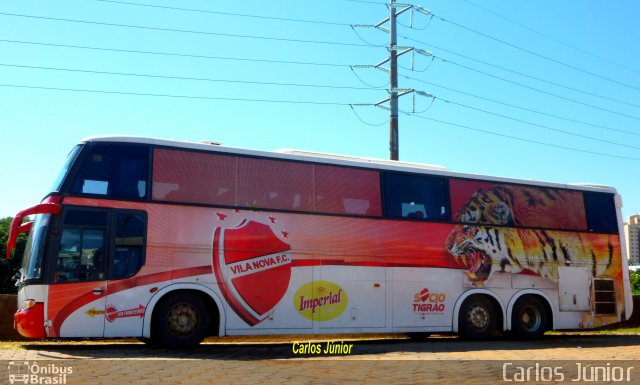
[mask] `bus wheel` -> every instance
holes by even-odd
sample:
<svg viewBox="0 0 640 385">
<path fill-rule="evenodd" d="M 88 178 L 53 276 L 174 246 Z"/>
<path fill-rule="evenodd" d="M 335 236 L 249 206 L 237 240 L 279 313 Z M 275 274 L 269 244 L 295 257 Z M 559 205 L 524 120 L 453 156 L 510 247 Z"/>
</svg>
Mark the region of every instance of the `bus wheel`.
<svg viewBox="0 0 640 385">
<path fill-rule="evenodd" d="M 177 293 L 162 300 L 154 311 L 152 322 L 152 339 L 156 344 L 169 347 L 190 347 L 198 345 L 208 334 L 210 323 L 210 315 L 203 300 L 197 295 L 184 293 Z"/>
<path fill-rule="evenodd" d="M 484 296 L 480 295 L 474 295 L 465 300 L 460 310 L 459 317 L 459 332 L 462 337 L 472 340 L 482 340 L 490 338 L 495 330 L 496 320 L 495 308 L 491 301 Z"/>
<path fill-rule="evenodd" d="M 547 322 L 547 313 L 544 305 L 540 299 L 534 296 L 524 296 L 517 301 L 513 309 L 512 316 L 512 332 L 517 338 L 524 339 L 532 339 L 541 337 L 546 330 Z"/>
</svg>

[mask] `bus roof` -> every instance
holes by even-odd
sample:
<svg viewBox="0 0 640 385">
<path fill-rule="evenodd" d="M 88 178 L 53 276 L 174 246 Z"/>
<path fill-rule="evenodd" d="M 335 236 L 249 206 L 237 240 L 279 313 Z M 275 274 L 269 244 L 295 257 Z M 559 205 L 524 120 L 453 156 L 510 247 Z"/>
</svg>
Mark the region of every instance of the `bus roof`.
<svg viewBox="0 0 640 385">
<path fill-rule="evenodd" d="M 80 143 L 95 142 L 135 143 L 194 150 L 233 154 L 289 160 L 367 168 L 384 170 L 410 172 L 470 179 L 493 182 L 499 182 L 588 191 L 616 193 L 615 187 L 586 183 L 574 183 L 566 184 L 526 179 L 518 179 L 486 175 L 457 172 L 452 171 L 443 166 L 408 162 L 340 155 L 300 150 L 286 149 L 275 151 L 252 150 L 223 146 L 216 142 L 198 142 L 170 139 L 172 140 L 154 138 L 130 136 L 96 136 L 84 138 Z"/>
</svg>

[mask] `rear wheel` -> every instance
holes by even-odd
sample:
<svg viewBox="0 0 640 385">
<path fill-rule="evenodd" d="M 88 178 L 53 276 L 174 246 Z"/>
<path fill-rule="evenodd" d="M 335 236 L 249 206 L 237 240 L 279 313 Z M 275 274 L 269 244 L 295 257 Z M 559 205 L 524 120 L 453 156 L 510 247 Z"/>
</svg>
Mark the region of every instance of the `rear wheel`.
<svg viewBox="0 0 640 385">
<path fill-rule="evenodd" d="M 152 322 L 151 338 L 154 344 L 171 347 L 190 347 L 198 345 L 208 334 L 211 317 L 205 305 L 205 303 L 198 295 L 182 293 L 178 293 L 161 300 L 154 311 Z"/>
<path fill-rule="evenodd" d="M 490 338 L 495 330 L 496 322 L 496 318 L 495 307 L 489 299 L 481 295 L 474 295 L 465 300 L 460 310 L 459 317 L 459 334 L 463 337 L 472 340 L 482 340 Z"/>
<path fill-rule="evenodd" d="M 532 296 L 524 296 L 517 301 L 513 309 L 512 316 L 512 332 L 517 338 L 524 339 L 532 339 L 541 337 L 546 330 L 547 324 L 547 312 L 545 306 L 539 298 Z"/>
</svg>

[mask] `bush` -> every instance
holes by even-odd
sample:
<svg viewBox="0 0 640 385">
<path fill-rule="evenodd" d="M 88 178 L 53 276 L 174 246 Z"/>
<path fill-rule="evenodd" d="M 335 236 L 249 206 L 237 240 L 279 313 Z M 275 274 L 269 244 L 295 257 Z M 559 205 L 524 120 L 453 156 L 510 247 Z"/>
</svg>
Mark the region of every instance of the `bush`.
<svg viewBox="0 0 640 385">
<path fill-rule="evenodd" d="M 26 234 L 21 234 L 18 239 L 15 253 L 13 259 L 9 260 L 6 259 L 6 247 L 10 225 L 13 218 L 10 217 L 0 219 L 0 294 L 17 294 L 17 288 L 15 282 L 14 277 L 20 267 L 26 241 Z"/>
<path fill-rule="evenodd" d="M 640 271 L 630 271 L 630 276 L 631 288 L 634 295 L 640 295 Z"/>
</svg>

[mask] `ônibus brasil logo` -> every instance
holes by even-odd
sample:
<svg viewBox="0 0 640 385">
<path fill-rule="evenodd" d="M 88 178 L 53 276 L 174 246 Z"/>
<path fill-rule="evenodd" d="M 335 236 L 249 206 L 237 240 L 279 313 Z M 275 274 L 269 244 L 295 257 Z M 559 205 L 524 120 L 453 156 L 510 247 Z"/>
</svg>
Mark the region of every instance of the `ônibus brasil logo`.
<svg viewBox="0 0 640 385">
<path fill-rule="evenodd" d="M 302 285 L 295 293 L 293 299 L 293 305 L 300 315 L 308 319 L 316 321 L 326 321 L 334 319 L 341 315 L 348 306 L 348 297 L 346 292 L 338 284 L 327 281 L 313 281 Z"/>
<path fill-rule="evenodd" d="M 291 246 L 284 242 L 275 234 L 270 225 L 251 220 L 243 219 L 240 224 L 234 227 L 217 227 L 214 232 L 213 249 L 213 265 L 217 280 L 221 283 L 220 288 L 225 298 L 236 314 L 248 324 L 253 326 L 268 318 L 287 291 L 291 275 Z M 225 214 L 218 213 L 218 218 L 223 221 L 227 218 Z M 268 217 L 270 223 L 275 224 L 276 220 L 272 217 Z M 283 237 L 287 237 L 288 233 L 281 231 Z"/>
<path fill-rule="evenodd" d="M 440 313 L 444 312 L 445 308 L 446 293 L 430 292 L 428 288 L 424 288 L 419 292 L 414 295 L 413 311 L 416 313 Z"/>
<path fill-rule="evenodd" d="M 9 384 L 16 384 L 67 384 L 67 376 L 73 374 L 73 369 L 74 368 L 53 363 L 42 365 L 36 362 L 22 361 L 10 361 L 8 364 Z"/>
</svg>

